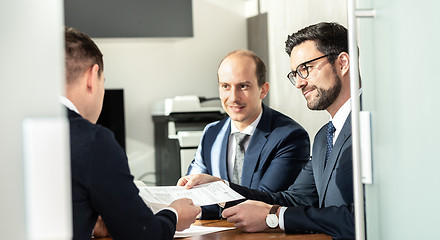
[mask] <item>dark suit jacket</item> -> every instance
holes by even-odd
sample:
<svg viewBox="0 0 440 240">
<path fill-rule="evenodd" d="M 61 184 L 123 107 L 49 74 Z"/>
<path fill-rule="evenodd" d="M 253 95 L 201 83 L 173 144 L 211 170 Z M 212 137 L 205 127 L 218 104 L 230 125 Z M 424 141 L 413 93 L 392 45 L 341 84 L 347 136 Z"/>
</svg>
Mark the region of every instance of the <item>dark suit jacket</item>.
<svg viewBox="0 0 440 240">
<path fill-rule="evenodd" d="M 263 104 L 263 113 L 254 133 L 251 138 L 244 159 L 241 185 L 250 188 L 264 191 L 273 192 L 281 191 L 287 189 L 295 180 L 297 176 L 310 157 L 310 146 L 309 137 L 306 131 L 300 125 L 290 118 L 268 107 Z M 227 166 L 228 142 L 231 129 L 230 125 L 231 119 L 227 118 L 210 124 L 206 127 L 196 154 L 195 158 L 189 167 L 188 174 L 199 173 L 206 173 L 229 181 Z M 217 218 L 221 215 L 220 209 L 216 206 L 202 207 L 202 219 Z"/>
<path fill-rule="evenodd" d="M 354 239 L 355 235 L 354 222 L 353 195 L 352 164 L 351 116 L 349 115 L 336 141 L 328 161 L 327 166 L 324 170 L 324 162 L 326 151 L 326 133 L 327 125 L 323 126 L 319 131 L 315 137 L 311 161 L 307 164 L 301 172 L 293 185 L 286 191 L 275 193 L 262 192 L 249 189 L 230 183 L 231 187 L 248 199 L 260 200 L 272 204 L 277 204 L 288 207 L 284 215 L 284 224 L 286 233 L 307 232 L 316 232 L 325 233 L 335 238 L 346 239 Z"/>
<path fill-rule="evenodd" d="M 271 192 L 275 192 L 287 189 L 292 184 L 304 165 L 308 161 L 310 154 L 310 146 L 309 137 L 307 133 L 300 125 L 290 118 L 264 105 L 263 106 L 263 113 L 254 133 L 251 138 L 247 149 L 245 155 L 242 174 L 242 186 Z M 229 181 L 227 169 L 228 140 L 231 132 L 230 122 L 230 118 L 227 118 L 210 124 L 206 127 L 196 154 L 195 158 L 189 167 L 188 174 L 199 173 L 206 173 Z"/>
<path fill-rule="evenodd" d="M 73 218 L 73 239 L 90 239 L 93 228 L 97 220 L 98 215 L 101 215 L 113 239 L 172 239 L 175 231 L 176 219 L 175 214 L 169 210 L 164 210 L 154 215 L 139 196 L 137 188 L 133 182 L 133 177 L 130 173 L 126 155 L 115 139 L 111 131 L 99 125 L 92 124 L 73 111 L 68 110 L 68 116 L 70 124 L 71 166 L 72 188 Z"/>
</svg>

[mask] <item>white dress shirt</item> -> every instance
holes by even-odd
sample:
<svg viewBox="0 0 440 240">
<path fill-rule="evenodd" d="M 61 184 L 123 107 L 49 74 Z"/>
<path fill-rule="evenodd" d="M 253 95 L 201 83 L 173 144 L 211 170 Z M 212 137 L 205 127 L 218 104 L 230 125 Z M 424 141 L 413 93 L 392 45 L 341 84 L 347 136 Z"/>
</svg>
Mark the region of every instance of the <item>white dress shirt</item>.
<svg viewBox="0 0 440 240">
<path fill-rule="evenodd" d="M 228 163 L 228 175 L 231 177 L 233 174 L 233 170 L 235 162 L 236 142 L 235 138 L 232 133 L 240 132 L 232 121 L 230 121 L 231 127 L 231 132 L 229 136 L 228 145 L 228 155 L 227 159 Z M 263 110 L 262 109 L 259 115 L 255 121 L 253 122 L 241 132 L 250 135 L 244 142 L 244 145 L 245 153 L 249 145 L 250 140 L 252 136 L 255 131 L 258 124 L 261 119 Z"/>
<path fill-rule="evenodd" d="M 69 109 L 79 114 L 80 114 L 78 110 L 74 104 L 67 98 L 64 96 L 60 96 L 59 99 L 61 103 Z"/>
</svg>

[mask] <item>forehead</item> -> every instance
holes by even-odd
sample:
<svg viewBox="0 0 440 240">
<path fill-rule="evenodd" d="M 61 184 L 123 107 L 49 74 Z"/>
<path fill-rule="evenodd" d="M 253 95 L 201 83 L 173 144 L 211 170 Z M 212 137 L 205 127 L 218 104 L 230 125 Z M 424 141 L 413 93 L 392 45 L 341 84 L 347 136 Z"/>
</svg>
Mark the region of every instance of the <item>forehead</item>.
<svg viewBox="0 0 440 240">
<path fill-rule="evenodd" d="M 218 74 L 219 82 L 250 82 L 257 81 L 256 72 L 256 67 L 254 61 L 250 57 L 236 54 L 230 56 L 223 60 L 223 61 L 220 65 L 218 70 Z"/>
<path fill-rule="evenodd" d="M 296 69 L 299 65 L 305 62 L 315 58 L 320 57 L 323 53 L 318 50 L 314 41 L 309 40 L 302 43 L 294 47 L 292 50 L 290 58 L 291 67 L 292 69 Z"/>
</svg>

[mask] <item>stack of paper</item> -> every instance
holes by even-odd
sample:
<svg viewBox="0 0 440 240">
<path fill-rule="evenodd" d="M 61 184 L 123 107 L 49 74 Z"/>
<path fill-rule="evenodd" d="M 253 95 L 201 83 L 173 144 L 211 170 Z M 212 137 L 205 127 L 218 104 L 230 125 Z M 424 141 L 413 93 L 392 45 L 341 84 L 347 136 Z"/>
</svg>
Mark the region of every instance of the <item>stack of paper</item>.
<svg viewBox="0 0 440 240">
<path fill-rule="evenodd" d="M 190 228 L 186 229 L 182 231 L 176 231 L 174 237 L 175 238 L 180 238 L 193 236 L 202 235 L 210 233 L 222 231 L 226 230 L 235 229 L 235 227 L 208 227 L 192 225 L 191 224 Z"/>
</svg>

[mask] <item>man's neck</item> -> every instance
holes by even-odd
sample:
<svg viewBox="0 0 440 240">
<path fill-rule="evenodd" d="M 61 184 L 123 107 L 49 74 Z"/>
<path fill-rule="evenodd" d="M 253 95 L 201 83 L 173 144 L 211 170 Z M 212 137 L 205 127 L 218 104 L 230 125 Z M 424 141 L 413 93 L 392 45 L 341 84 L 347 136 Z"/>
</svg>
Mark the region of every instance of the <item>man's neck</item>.
<svg viewBox="0 0 440 240">
<path fill-rule="evenodd" d="M 251 124 L 245 124 L 241 122 L 236 121 L 232 121 L 232 124 L 241 132 L 249 126 Z"/>
<path fill-rule="evenodd" d="M 238 131 L 242 132 L 247 128 L 252 125 L 254 125 L 254 127 L 256 127 L 261 119 L 262 115 L 263 109 L 261 109 L 258 115 L 253 119 L 251 123 L 245 123 L 231 120 L 231 122 L 235 127 Z"/>
<path fill-rule="evenodd" d="M 79 114 L 80 114 L 78 110 L 72 101 L 66 97 L 62 96 L 60 96 L 60 102 L 69 109 Z"/>
<path fill-rule="evenodd" d="M 326 111 L 331 115 L 332 119 L 339 110 L 347 101 L 349 98 L 350 100 L 350 92 L 347 93 L 339 95 L 336 99 L 326 110 Z"/>
</svg>

